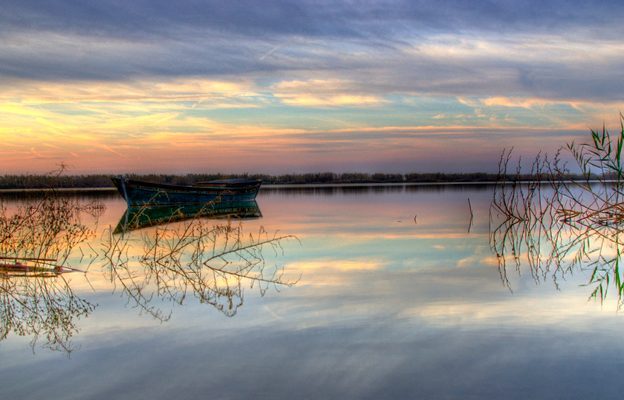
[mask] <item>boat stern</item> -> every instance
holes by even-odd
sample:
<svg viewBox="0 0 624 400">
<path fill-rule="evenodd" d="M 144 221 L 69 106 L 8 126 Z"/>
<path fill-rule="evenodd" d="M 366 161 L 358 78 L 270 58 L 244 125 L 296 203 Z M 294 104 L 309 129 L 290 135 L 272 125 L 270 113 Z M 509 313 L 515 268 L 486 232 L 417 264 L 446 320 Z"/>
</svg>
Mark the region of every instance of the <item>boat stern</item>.
<svg viewBox="0 0 624 400">
<path fill-rule="evenodd" d="M 123 198 L 128 202 L 128 198 L 126 186 L 126 181 L 125 177 L 120 175 L 121 176 L 117 176 L 111 177 L 111 179 L 114 185 L 117 189 Z"/>
</svg>

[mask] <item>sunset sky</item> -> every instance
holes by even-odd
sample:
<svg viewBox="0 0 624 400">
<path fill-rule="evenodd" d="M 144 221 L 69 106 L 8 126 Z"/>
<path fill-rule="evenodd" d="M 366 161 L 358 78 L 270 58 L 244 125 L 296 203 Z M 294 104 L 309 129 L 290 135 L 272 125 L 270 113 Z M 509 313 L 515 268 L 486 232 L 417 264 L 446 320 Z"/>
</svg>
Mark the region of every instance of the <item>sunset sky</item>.
<svg viewBox="0 0 624 400">
<path fill-rule="evenodd" d="M 584 141 L 590 128 L 619 128 L 619 112 L 624 110 L 624 1 L 494 1 L 490 0 L 332 1 L 76 0 L 2 0 L 0 16 L 0 173 L 44 173 L 64 162 L 72 173 L 170 172 L 250 172 L 273 173 L 329 171 L 392 172 L 453 172 L 494 171 L 502 148 L 513 146 L 519 156 L 552 150 L 574 139 Z"/>
</svg>

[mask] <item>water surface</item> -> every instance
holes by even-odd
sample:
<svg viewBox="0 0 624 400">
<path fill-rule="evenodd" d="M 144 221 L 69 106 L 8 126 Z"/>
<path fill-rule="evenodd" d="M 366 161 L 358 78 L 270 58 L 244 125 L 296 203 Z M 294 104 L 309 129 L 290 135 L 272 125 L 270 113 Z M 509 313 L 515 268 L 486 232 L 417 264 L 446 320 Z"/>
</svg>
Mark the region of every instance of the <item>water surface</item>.
<svg viewBox="0 0 624 400">
<path fill-rule="evenodd" d="M 248 238 L 280 239 L 263 247 L 251 279 L 261 267 L 266 281 L 218 276 L 214 280 L 220 295 L 212 299 L 200 298 L 198 287 L 169 286 L 165 291 L 155 276 L 136 263 L 162 225 L 125 234 L 127 264 L 115 275 L 101 255 L 126 207 L 116 195 L 77 197 L 79 203 L 99 202 L 101 211 L 83 214 L 79 220 L 94 232 L 68 256 L 67 265 L 89 271 L 66 273 L 42 285 L 60 288 L 61 309 L 88 307 L 76 315 L 62 314 L 73 324 L 61 346 L 49 346 L 56 339 L 9 327 L 6 338 L 0 342 L 0 398 L 127 399 L 145 398 L 290 399 L 518 398 L 553 399 L 619 398 L 624 349 L 620 339 L 624 324 L 616 299 L 609 298 L 603 303 L 589 299 L 588 274 L 581 270 L 557 276 L 535 276 L 525 263 L 508 265 L 502 280 L 499 259 L 491 249 L 489 209 L 492 193 L 491 187 L 469 186 L 332 188 L 263 190 L 257 198 L 262 217 L 230 222 Z M 120 284 L 131 278 L 144 290 L 142 303 Z M 33 200 L 13 196 L 3 200 L 8 213 Z M 3 327 L 21 317 L 9 314 L 5 296 L 2 318 Z M 225 226 L 227 220 L 204 220 L 204 226 Z M 188 254 L 181 257 L 180 263 L 192 263 Z M 188 221 L 172 224 L 178 229 Z"/>
</svg>

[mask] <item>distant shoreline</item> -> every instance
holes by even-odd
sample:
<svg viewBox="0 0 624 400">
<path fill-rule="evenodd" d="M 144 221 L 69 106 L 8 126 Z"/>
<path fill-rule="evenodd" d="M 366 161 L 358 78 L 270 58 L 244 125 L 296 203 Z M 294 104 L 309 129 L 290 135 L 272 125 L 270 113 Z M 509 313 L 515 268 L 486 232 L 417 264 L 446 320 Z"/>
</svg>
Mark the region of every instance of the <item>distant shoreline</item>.
<svg viewBox="0 0 624 400">
<path fill-rule="evenodd" d="M 263 187 L 326 187 L 347 186 L 356 187 L 360 186 L 433 185 L 490 185 L 501 181 L 501 175 L 490 173 L 419 173 L 397 174 L 376 173 L 372 174 L 360 173 L 325 173 L 287 174 L 278 176 L 258 174 L 197 174 L 175 175 L 159 174 L 127 175 L 132 179 L 178 185 L 192 185 L 198 182 L 203 182 L 216 179 L 239 178 L 259 179 L 263 181 Z M 26 191 L 50 189 L 60 190 L 89 191 L 104 191 L 115 190 L 109 175 L 65 175 L 55 176 L 33 175 L 8 175 L 0 176 L 0 191 Z M 509 181 L 534 181 L 536 177 L 529 174 L 508 175 L 503 178 Z M 571 174 L 563 178 L 571 181 L 576 180 L 585 180 L 583 176 Z"/>
<path fill-rule="evenodd" d="M 534 181 L 525 180 L 517 181 L 508 180 L 510 181 L 485 181 L 481 182 L 477 181 L 447 182 L 399 182 L 377 183 L 326 183 L 292 184 L 263 184 L 259 190 L 290 189 L 341 188 L 393 187 L 399 187 L 403 186 L 408 187 L 445 186 L 487 186 L 515 184 L 525 184 L 534 183 Z M 116 193 L 117 189 L 113 187 L 75 188 L 22 188 L 0 189 L 0 194 L 10 194 L 50 192 L 69 193 Z M 596 183 L 612 183 L 616 181 L 608 180 L 583 180 L 583 182 Z M 571 183 L 575 181 L 571 179 L 562 181 Z M 545 179 L 542 183 L 549 183 Z"/>
<path fill-rule="evenodd" d="M 393 183 L 330 183 L 324 184 L 320 183 L 300 184 L 263 184 L 260 189 L 277 189 L 306 188 L 363 187 L 385 187 L 408 186 L 440 186 L 451 185 L 455 186 L 466 185 L 495 185 L 497 182 L 408 182 L 395 182 Z M 0 189 L 0 193 L 21 193 L 58 191 L 59 192 L 115 192 L 118 190 L 113 187 L 106 187 L 86 188 L 24 188 Z"/>
</svg>

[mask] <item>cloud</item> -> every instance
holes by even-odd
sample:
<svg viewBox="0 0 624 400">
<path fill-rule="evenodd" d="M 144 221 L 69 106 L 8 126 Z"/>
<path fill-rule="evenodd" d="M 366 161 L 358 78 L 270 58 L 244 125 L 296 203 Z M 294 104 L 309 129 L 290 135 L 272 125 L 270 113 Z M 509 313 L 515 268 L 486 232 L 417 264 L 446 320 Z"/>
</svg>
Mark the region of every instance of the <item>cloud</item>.
<svg viewBox="0 0 624 400">
<path fill-rule="evenodd" d="M 374 172 L 445 171 L 492 171 L 502 148 L 513 147 L 524 156 L 533 156 L 538 141 L 544 151 L 552 151 L 568 142 L 586 136 L 588 127 L 602 124 L 594 117 L 609 114 L 616 102 L 565 101 L 518 97 L 459 97 L 412 95 L 382 95 L 361 86 L 356 80 L 326 79 L 280 80 L 269 85 L 250 79 L 214 79 L 199 77 L 142 80 L 112 82 L 96 81 L 40 82 L 17 80 L 4 87 L 0 95 L 0 116 L 4 123 L 0 128 L 0 136 L 11 154 L 5 157 L 7 171 L 48 171 L 49 165 L 27 162 L 34 147 L 40 155 L 58 160 L 71 159 L 77 172 L 115 168 L 112 172 L 145 171 L 199 171 L 208 168 L 226 172 L 304 172 L 325 170 Z"/>
<path fill-rule="evenodd" d="M 277 81 L 351 81 L 357 93 L 335 97 L 297 96 L 286 99 L 290 104 L 308 106 L 346 105 L 378 103 L 380 98 L 397 93 L 423 93 L 431 95 L 533 97 L 555 100 L 617 100 L 624 89 L 622 74 L 624 63 L 620 17 L 624 5 L 619 3 L 543 1 L 493 3 L 484 1 L 466 3 L 456 0 L 439 2 L 421 1 L 361 2 L 356 8 L 350 2 L 284 1 L 267 1 L 261 7 L 249 2 L 184 1 L 173 3 L 164 1 L 123 3 L 108 1 L 89 3 L 71 0 L 43 4 L 27 0 L 6 2 L 0 12 L 0 80 L 9 81 L 14 79 L 127 81 L 152 77 L 242 77 L 271 85 Z"/>
<path fill-rule="evenodd" d="M 10 102 L 19 99 L 20 103 L 45 105 L 51 104 L 106 103 L 108 107 L 116 104 L 149 103 L 153 105 L 160 103 L 166 103 L 166 108 L 170 109 L 179 103 L 199 103 L 205 107 L 224 108 L 239 107 L 254 107 L 254 101 L 261 95 L 255 91 L 254 83 L 240 79 L 236 80 L 218 80 L 192 77 L 181 79 L 138 80 L 117 82 L 87 81 L 53 82 L 15 81 L 10 85 L 5 86 L 0 94 L 0 102 Z"/>
<path fill-rule="evenodd" d="M 316 80 L 298 81 L 284 81 L 280 82 L 274 86 L 273 95 L 286 104 L 296 106 L 330 107 L 335 106 L 363 106 L 378 105 L 384 102 L 381 97 L 360 92 L 358 87 L 351 82 L 336 80 L 328 80 L 314 79 Z"/>
<path fill-rule="evenodd" d="M 176 33 L 196 29 L 207 29 L 233 34 L 254 36 L 281 35 L 294 35 L 316 37 L 384 37 L 395 36 L 415 28 L 434 31 L 463 31 L 478 28 L 497 32 L 526 31 L 542 32 L 582 27 L 597 33 L 620 27 L 619 17 L 624 7 L 619 1 L 568 1 L 560 0 L 540 1 L 536 0 L 493 2 L 482 0 L 467 3 L 460 0 L 442 0 L 434 2 L 426 0 L 361 1 L 355 6 L 350 1 L 308 0 L 293 1 L 271 0 L 263 2 L 262 6 L 251 0 L 224 3 L 216 0 L 184 0 L 173 3 L 165 0 L 139 0 L 127 3 L 110 0 L 93 1 L 67 0 L 60 2 L 41 2 L 33 0 L 9 0 L 4 2 L 0 20 L 3 32 L 22 29 L 25 25 L 47 31 L 68 31 L 106 36 L 135 37 L 171 36 Z"/>
</svg>

